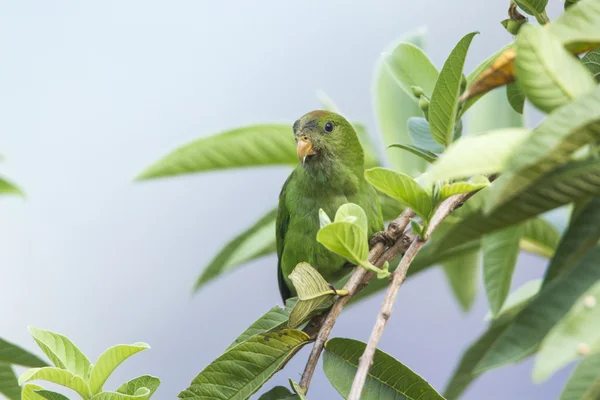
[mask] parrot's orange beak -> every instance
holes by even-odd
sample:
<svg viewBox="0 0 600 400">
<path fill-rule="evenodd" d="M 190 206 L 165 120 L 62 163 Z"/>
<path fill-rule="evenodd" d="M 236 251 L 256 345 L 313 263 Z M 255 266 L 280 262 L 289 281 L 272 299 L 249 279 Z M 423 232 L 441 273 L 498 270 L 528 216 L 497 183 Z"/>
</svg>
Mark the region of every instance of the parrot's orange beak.
<svg viewBox="0 0 600 400">
<path fill-rule="evenodd" d="M 301 136 L 296 139 L 297 143 L 297 154 L 301 163 L 304 164 L 307 157 L 316 154 L 311 141 L 307 136 Z"/>
</svg>

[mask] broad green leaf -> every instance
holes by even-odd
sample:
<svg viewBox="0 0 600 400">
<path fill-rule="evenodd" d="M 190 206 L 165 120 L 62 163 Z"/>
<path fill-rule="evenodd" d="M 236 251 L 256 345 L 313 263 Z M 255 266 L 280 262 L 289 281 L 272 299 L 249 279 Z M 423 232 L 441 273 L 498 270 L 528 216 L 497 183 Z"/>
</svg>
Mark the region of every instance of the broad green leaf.
<svg viewBox="0 0 600 400">
<path fill-rule="evenodd" d="M 429 124 L 425 118 L 419 117 L 412 117 L 408 119 L 407 125 L 408 133 L 413 143 L 418 147 L 434 153 L 440 153 L 444 151 L 444 146 L 435 141 L 430 130 Z"/>
<path fill-rule="evenodd" d="M 600 279 L 600 268 L 597 268 L 597 261 L 600 256 L 600 247 L 591 251 L 571 270 L 559 277 L 543 288 L 519 314 L 509 327 L 495 343 L 478 365 L 477 370 L 483 372 L 518 361 L 539 347 L 540 343 L 552 328 L 568 311 L 581 295 Z"/>
<path fill-rule="evenodd" d="M 446 147 L 452 142 L 458 110 L 458 99 L 460 95 L 462 72 L 467 53 L 471 42 L 477 32 L 472 32 L 463 37 L 455 47 L 446 61 L 441 71 L 432 94 L 429 109 L 429 119 L 431 132 L 435 140 Z"/>
<path fill-rule="evenodd" d="M 560 396 L 560 400 L 594 400 L 594 397 L 588 396 L 588 390 L 600 384 L 600 354 L 596 354 L 585 358 L 581 361 L 571 375 Z"/>
<path fill-rule="evenodd" d="M 600 48 L 591 51 L 586 54 L 581 60 L 584 66 L 590 71 L 597 82 L 600 82 Z"/>
<path fill-rule="evenodd" d="M 563 235 L 554 255 L 547 269 L 544 279 L 544 285 L 550 282 L 554 279 L 572 268 L 581 257 L 600 240 L 600 197 L 595 197 L 582 208 L 572 219 L 566 231 Z"/>
<path fill-rule="evenodd" d="M 464 182 L 459 182 L 451 184 L 446 184 L 440 189 L 439 196 L 440 201 L 457 194 L 468 193 L 478 190 L 482 189 L 490 185 L 489 180 L 484 176 L 479 175 L 468 181 Z"/>
<path fill-rule="evenodd" d="M 270 253 L 274 253 L 276 249 L 275 240 L 275 222 L 277 210 L 271 210 L 259 220 L 251 226 L 228 242 L 209 263 L 200 276 L 195 284 L 194 291 L 198 291 L 202 286 L 216 278 L 222 274 L 229 271 L 243 263 L 250 261 Z"/>
<path fill-rule="evenodd" d="M 385 65 L 398 84 L 410 98 L 411 96 L 416 103 L 418 99 L 413 93 L 412 87 L 421 87 L 426 97 L 431 98 L 435 84 L 438 78 L 438 70 L 420 48 L 410 43 L 399 43 L 391 53 L 384 54 L 383 58 Z"/>
<path fill-rule="evenodd" d="M 432 210 L 431 198 L 427 192 L 412 178 L 408 175 L 383 168 L 377 167 L 365 171 L 365 177 L 369 183 L 382 192 L 401 202 L 406 206 L 412 208 L 418 215 L 427 220 Z"/>
<path fill-rule="evenodd" d="M 125 394 L 116 392 L 102 392 L 93 396 L 91 400 L 145 400 L 149 399 L 151 394 L 149 388 L 139 388 L 134 394 L 130 395 Z"/>
<path fill-rule="evenodd" d="M 296 165 L 298 162 L 291 124 L 264 124 L 244 127 L 227 131 L 192 142 L 173 151 L 149 167 L 138 176 L 136 180 L 142 180 L 208 171 L 245 167 L 272 165 Z"/>
<path fill-rule="evenodd" d="M 552 257 L 560 239 L 560 234 L 554 226 L 542 218 L 533 218 L 526 221 L 523 225 L 524 230 L 520 245 L 522 249 L 528 252 L 550 258 Z"/>
<path fill-rule="evenodd" d="M 511 82 L 506 87 L 506 96 L 509 103 L 513 110 L 519 114 L 523 114 L 524 107 L 525 101 L 525 96 L 524 94 L 516 82 Z"/>
<path fill-rule="evenodd" d="M 361 395 L 361 400 L 408 399 L 433 400 L 443 400 L 442 396 L 421 377 L 399 361 L 382 351 L 377 349 Z M 351 339 L 339 338 L 333 338 L 326 343 L 323 359 L 323 368 L 328 379 L 343 398 L 347 399 L 357 368 L 359 358 L 363 353 L 366 345 L 362 342 Z"/>
<path fill-rule="evenodd" d="M 21 389 L 14 371 L 11 365 L 7 364 L 0 363 L 0 394 L 10 400 L 21 400 Z"/>
<path fill-rule="evenodd" d="M 522 308 L 523 304 L 531 300 L 536 295 L 537 295 L 542 285 L 542 279 L 535 279 L 525 283 L 513 292 L 509 294 L 500 311 L 494 317 L 490 309 L 483 320 L 498 319 L 509 313 L 514 313 L 515 308 Z"/>
<path fill-rule="evenodd" d="M 293 328 L 297 327 L 307 320 L 308 316 L 314 311 L 326 303 L 332 303 L 333 298 L 336 293 L 319 273 L 319 272 L 307 263 L 302 262 L 297 265 L 289 276 L 298 294 L 298 300 L 290 313 L 289 318 L 288 327 Z"/>
<path fill-rule="evenodd" d="M 324 245 L 329 250 L 345 258 L 349 261 L 357 265 L 362 263 L 368 259 L 368 241 L 367 234 L 359 227 L 353 223 L 343 222 L 334 222 L 318 230 L 317 241 Z"/>
<path fill-rule="evenodd" d="M 364 211 L 361 207 L 356 204 L 352 203 L 346 203 L 338 208 L 335 215 L 334 222 L 347 222 L 355 224 L 365 232 L 365 234 L 368 234 L 368 222 L 367 217 Z"/>
<path fill-rule="evenodd" d="M 0 177 L 0 195 L 15 195 L 24 196 L 24 193 L 17 186 L 10 182 Z"/>
<path fill-rule="evenodd" d="M 580 53 L 584 51 L 593 49 L 600 46 L 600 3 L 596 0 L 581 0 L 577 4 L 572 6 L 562 15 L 546 27 L 550 33 L 559 38 L 565 47 L 570 51 L 574 53 Z"/>
<path fill-rule="evenodd" d="M 75 344 L 70 341 L 66 336 L 49 331 L 33 327 L 29 327 L 29 331 L 44 353 L 46 354 L 56 367 L 66 370 L 86 380 L 90 371 L 90 361 Z"/>
<path fill-rule="evenodd" d="M 430 163 L 434 162 L 437 158 L 437 155 L 425 149 L 417 147 L 412 145 L 396 143 L 388 147 L 393 148 L 398 148 L 403 149 L 409 152 L 418 156 L 426 161 Z"/>
<path fill-rule="evenodd" d="M 442 266 L 455 297 L 458 301 L 463 311 L 469 311 L 475 299 L 477 292 L 477 285 L 480 266 L 479 265 L 480 256 L 479 249 L 452 257 L 443 262 Z"/>
<path fill-rule="evenodd" d="M 536 359 L 533 376 L 535 382 L 544 382 L 558 370 L 580 357 L 578 346 L 586 344 L 595 353 L 600 352 L 600 305 L 596 303 L 600 300 L 600 280 L 583 294 L 571 308 L 567 314 L 554 326 L 543 340 Z"/>
<path fill-rule="evenodd" d="M 288 307 L 286 302 L 286 308 L 283 308 L 276 306 L 263 315 L 253 323 L 240 335 L 233 342 L 227 349 L 228 350 L 255 335 L 264 333 L 285 326 L 288 321 L 290 310 L 294 307 Z"/>
<path fill-rule="evenodd" d="M 19 385 L 22 385 L 27 382 L 38 380 L 42 380 L 54 383 L 66 387 L 75 391 L 84 399 L 89 399 L 91 395 L 90 389 L 82 377 L 78 376 L 67 370 L 54 367 L 45 367 L 41 368 L 36 368 L 28 370 L 19 377 Z"/>
<path fill-rule="evenodd" d="M 514 0 L 522 10 L 528 14 L 534 16 L 543 13 L 548 2 L 548 0 Z"/>
<path fill-rule="evenodd" d="M 474 81 L 485 71 L 489 69 L 494 61 L 502 54 L 508 49 L 513 46 L 513 43 L 509 43 L 494 53 L 485 60 L 474 69 L 467 77 L 467 87 L 469 88 Z M 463 103 L 462 107 L 459 111 L 459 117 L 460 117 L 486 93 L 482 93 L 482 94 L 474 96 Z"/>
<path fill-rule="evenodd" d="M 161 382 L 159 378 L 152 376 L 148 375 L 144 375 L 133 379 L 121 385 L 117 390 L 117 392 L 127 395 L 134 395 L 139 389 L 143 388 L 147 388 L 150 392 L 148 398 L 150 398 L 158 388 Z"/>
<path fill-rule="evenodd" d="M 439 243 L 440 249 L 452 247 L 480 237 L 485 234 L 525 221 L 530 218 L 577 200 L 600 195 L 600 161 L 592 159 L 572 162 L 544 176 L 529 190 L 520 194 L 494 210 L 488 214 L 484 214 L 483 210 L 479 209 L 469 214 L 459 223 Z M 487 196 L 489 188 L 481 191 L 474 196 Z"/>
<path fill-rule="evenodd" d="M 422 111 L 415 102 L 413 95 L 408 95 L 400 86 L 385 64 L 383 55 L 377 61 L 375 68 L 372 87 L 373 101 L 378 128 L 383 140 L 385 147 L 398 142 L 408 142 L 407 120 L 411 117 L 422 116 Z M 407 173 L 414 176 L 425 168 L 425 162 L 416 156 L 410 155 L 399 157 L 394 153 L 388 158 L 393 169 Z M 395 48 L 403 43 L 408 42 L 424 49 L 426 32 L 422 29 L 405 36 L 385 49 L 384 53 L 393 53 Z"/>
<path fill-rule="evenodd" d="M 260 396 L 258 400 L 286 400 L 294 395 L 289 389 L 283 386 L 277 386 Z"/>
<path fill-rule="evenodd" d="M 151 348 L 147 343 L 136 343 L 131 345 L 117 345 L 110 348 L 100 355 L 95 365 L 93 366 L 89 380 L 89 386 L 93 396 L 102 391 L 103 385 L 116 368 L 124 361 L 131 356 L 139 352 Z"/>
<path fill-rule="evenodd" d="M 508 102 L 503 89 L 496 89 L 487 93 L 473 108 L 467 116 L 468 130 L 471 134 L 478 134 L 504 128 L 523 128 L 523 116 L 514 111 Z"/>
<path fill-rule="evenodd" d="M 489 305 L 493 315 L 497 316 L 501 309 L 508 295 L 512 281 L 512 277 L 519 252 L 519 245 L 523 230 L 522 225 L 517 225 L 485 235 L 482 238 L 484 282 Z"/>
<path fill-rule="evenodd" d="M 552 112 L 521 144 L 519 151 L 513 153 L 507 162 L 502 185 L 495 185 L 492 196 L 488 204 L 488 209 L 498 206 L 526 189 L 545 173 L 553 170 L 567 162 L 573 153 L 586 144 L 593 143 L 600 139 L 600 87 L 599 87 Z"/>
<path fill-rule="evenodd" d="M 564 48 L 560 40 L 543 28 L 527 24 L 522 27 L 515 43 L 517 54 L 515 61 L 515 69 L 518 83 L 520 88 L 533 105 L 545 112 L 549 112 L 594 89 L 596 83 L 587 69 Z"/>
<path fill-rule="evenodd" d="M 465 178 L 480 174 L 484 175 L 501 172 L 512 153 L 520 148 L 521 143 L 527 138 L 530 132 L 522 128 L 506 128 L 475 136 L 465 137 L 450 146 L 428 170 L 428 179 L 432 181 Z"/>
<path fill-rule="evenodd" d="M 190 387 L 179 394 L 179 399 L 193 399 L 210 398 L 214 400 L 239 400 L 246 399 L 254 393 L 296 353 L 299 349 L 310 341 L 310 337 L 304 332 L 291 329 L 286 329 L 275 332 L 256 335 L 244 342 L 232 348 L 220 356 L 195 377 L 191 383 Z"/>
<path fill-rule="evenodd" d="M 384 221 L 390 221 L 394 219 L 400 215 L 405 208 L 403 205 L 394 199 L 384 194 L 379 193 L 379 201 L 381 205 L 383 217 Z"/>
<path fill-rule="evenodd" d="M 44 388 L 38 385 L 32 384 L 27 384 L 23 386 L 21 395 L 18 399 L 25 400 L 42 400 L 45 398 L 35 392 L 37 391 L 44 390 Z"/>
<path fill-rule="evenodd" d="M 69 400 L 67 397 L 59 393 L 43 389 L 41 390 L 35 390 L 35 393 L 43 398 L 47 400 Z"/>
<path fill-rule="evenodd" d="M 14 364 L 29 367 L 40 367 L 47 366 L 47 363 L 36 356 L 16 345 L 6 341 L 0 338 L 0 363 Z"/>
<path fill-rule="evenodd" d="M 459 363 L 455 369 L 444 391 L 444 396 L 449 400 L 454 400 L 459 398 L 466 389 L 481 373 L 476 371 L 476 366 L 487 353 L 494 344 L 510 326 L 518 312 L 528 303 L 525 299 L 522 304 L 517 305 L 501 315 L 498 319 L 492 322 L 486 332 L 482 335 L 470 346 L 464 352 Z"/>
</svg>

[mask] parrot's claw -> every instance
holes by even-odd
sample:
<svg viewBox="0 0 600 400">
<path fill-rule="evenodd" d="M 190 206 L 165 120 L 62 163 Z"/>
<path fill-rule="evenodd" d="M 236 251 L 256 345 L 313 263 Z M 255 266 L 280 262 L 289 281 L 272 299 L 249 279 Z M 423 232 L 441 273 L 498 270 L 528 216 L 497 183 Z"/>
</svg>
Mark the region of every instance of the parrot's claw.
<svg viewBox="0 0 600 400">
<path fill-rule="evenodd" d="M 377 243 L 383 243 L 386 247 L 390 247 L 394 245 L 395 243 L 395 239 L 391 237 L 391 235 L 386 231 L 379 231 L 381 232 L 376 232 L 373 236 L 369 241 L 369 245 L 372 249 Z"/>
</svg>

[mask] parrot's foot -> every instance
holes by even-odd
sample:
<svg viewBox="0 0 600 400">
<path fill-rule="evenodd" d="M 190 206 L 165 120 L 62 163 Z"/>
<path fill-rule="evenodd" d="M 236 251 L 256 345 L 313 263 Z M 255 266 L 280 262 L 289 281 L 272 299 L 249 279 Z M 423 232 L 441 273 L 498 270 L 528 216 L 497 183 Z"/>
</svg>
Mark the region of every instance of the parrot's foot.
<svg viewBox="0 0 600 400">
<path fill-rule="evenodd" d="M 383 243 L 386 247 L 390 247 L 394 245 L 395 243 L 395 239 L 391 237 L 391 235 L 386 231 L 379 231 L 381 232 L 376 232 L 373 236 L 369 241 L 369 245 L 372 249 L 377 243 Z"/>
</svg>

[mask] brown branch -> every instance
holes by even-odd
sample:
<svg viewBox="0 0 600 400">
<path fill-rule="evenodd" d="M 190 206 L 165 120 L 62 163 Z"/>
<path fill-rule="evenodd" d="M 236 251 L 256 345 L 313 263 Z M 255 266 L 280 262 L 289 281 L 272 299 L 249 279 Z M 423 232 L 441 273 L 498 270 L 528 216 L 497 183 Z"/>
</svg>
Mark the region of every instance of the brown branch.
<svg viewBox="0 0 600 400">
<path fill-rule="evenodd" d="M 351 276 L 343 288 L 349 291 L 347 296 L 340 297 L 329 311 L 326 317 L 316 321 L 310 329 L 314 331 L 318 329 L 318 333 L 300 382 L 300 386 L 307 391 L 322 351 L 334 325 L 343 308 L 353 296 L 367 284 L 374 274 L 361 267 L 356 267 Z M 395 240 L 395 244 L 386 250 L 382 243 L 377 243 L 371 250 L 369 256 L 369 261 L 376 266 L 381 268 L 385 261 L 391 261 L 406 250 L 412 240 L 404 235 L 404 232 L 409 223 L 411 218 L 415 216 L 414 212 L 410 209 L 406 209 L 403 213 L 390 223 L 387 229 L 387 233 L 389 237 Z"/>
<path fill-rule="evenodd" d="M 396 298 L 400 287 L 406 278 L 407 272 L 411 263 L 419 251 L 433 232 L 449 214 L 461 205 L 473 193 L 452 196 L 443 202 L 438 208 L 431 219 L 424 238 L 417 237 L 413 241 L 401 260 L 399 265 L 392 275 L 392 279 L 387 291 L 369 340 L 363 354 L 360 358 L 358 367 L 348 399 L 349 400 L 359 400 L 366 380 L 367 375 L 373 361 L 377 345 L 382 335 L 387 321 L 391 315 Z"/>
</svg>

